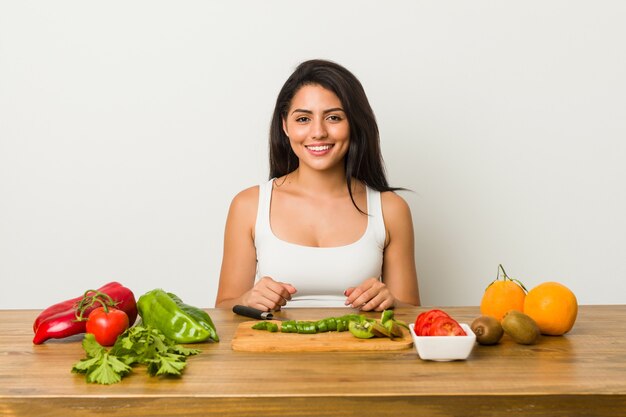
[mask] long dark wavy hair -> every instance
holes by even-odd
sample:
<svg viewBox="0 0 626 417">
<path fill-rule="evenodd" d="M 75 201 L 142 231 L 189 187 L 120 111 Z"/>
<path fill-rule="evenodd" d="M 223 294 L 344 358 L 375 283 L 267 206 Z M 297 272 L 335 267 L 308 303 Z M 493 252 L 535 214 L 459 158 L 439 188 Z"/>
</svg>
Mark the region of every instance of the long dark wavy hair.
<svg viewBox="0 0 626 417">
<path fill-rule="evenodd" d="M 270 128 L 269 158 L 270 166 L 269 179 L 276 178 L 286 175 L 298 168 L 299 162 L 283 129 L 283 119 L 286 118 L 293 98 L 300 88 L 306 85 L 318 85 L 333 92 L 340 100 L 350 125 L 350 137 L 349 146 L 345 159 L 346 184 L 353 204 L 360 211 L 354 200 L 352 192 L 352 180 L 356 179 L 378 191 L 393 191 L 403 189 L 390 187 L 387 180 L 380 146 L 379 129 L 373 112 L 361 83 L 352 73 L 342 66 L 331 61 L 315 59 L 301 63 L 287 80 L 278 94 Z"/>
</svg>

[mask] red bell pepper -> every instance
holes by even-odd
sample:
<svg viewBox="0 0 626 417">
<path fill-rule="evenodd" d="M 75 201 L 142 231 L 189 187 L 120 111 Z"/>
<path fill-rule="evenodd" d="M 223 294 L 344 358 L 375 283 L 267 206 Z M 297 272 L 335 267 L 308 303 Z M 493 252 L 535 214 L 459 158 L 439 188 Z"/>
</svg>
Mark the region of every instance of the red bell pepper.
<svg viewBox="0 0 626 417">
<path fill-rule="evenodd" d="M 84 295 L 52 305 L 41 312 L 34 322 L 33 329 L 35 333 L 33 344 L 40 344 L 51 338 L 62 338 L 86 332 L 86 319 L 95 308 L 100 307 L 102 302 L 121 310 L 127 313 L 131 327 L 137 316 L 137 309 L 135 297 L 131 290 L 116 282 L 111 282 L 96 290 L 88 290 Z"/>
</svg>

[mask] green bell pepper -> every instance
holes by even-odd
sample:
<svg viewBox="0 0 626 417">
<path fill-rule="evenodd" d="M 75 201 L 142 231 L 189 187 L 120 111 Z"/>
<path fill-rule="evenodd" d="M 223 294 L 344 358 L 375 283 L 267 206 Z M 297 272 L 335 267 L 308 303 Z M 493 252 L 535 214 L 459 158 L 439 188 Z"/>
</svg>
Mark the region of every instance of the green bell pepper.
<svg viewBox="0 0 626 417">
<path fill-rule="evenodd" d="M 218 342 L 219 338 L 215 327 L 209 315 L 202 309 L 183 303 L 181 299 L 172 293 L 168 293 L 160 289 L 155 289 L 141 296 L 137 302 L 138 311 L 144 324 L 158 329 L 169 338 L 179 343 L 195 343 L 210 340 Z"/>
</svg>

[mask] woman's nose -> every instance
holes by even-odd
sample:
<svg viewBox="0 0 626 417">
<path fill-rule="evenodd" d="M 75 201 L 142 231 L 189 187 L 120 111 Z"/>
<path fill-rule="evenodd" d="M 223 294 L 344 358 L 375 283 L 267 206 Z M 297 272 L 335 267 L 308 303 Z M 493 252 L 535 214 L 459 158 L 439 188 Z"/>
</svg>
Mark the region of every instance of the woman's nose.
<svg viewBox="0 0 626 417">
<path fill-rule="evenodd" d="M 318 120 L 313 122 L 312 126 L 311 135 L 312 138 L 315 139 L 326 138 L 327 134 L 326 128 L 324 123 L 323 120 Z"/>
</svg>

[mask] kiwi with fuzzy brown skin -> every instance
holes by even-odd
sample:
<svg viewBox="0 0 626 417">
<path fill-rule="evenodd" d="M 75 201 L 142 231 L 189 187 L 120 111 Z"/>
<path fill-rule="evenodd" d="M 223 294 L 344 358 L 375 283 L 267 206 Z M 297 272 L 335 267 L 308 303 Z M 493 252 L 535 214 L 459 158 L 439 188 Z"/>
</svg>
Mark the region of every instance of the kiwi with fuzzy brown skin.
<svg viewBox="0 0 626 417">
<path fill-rule="evenodd" d="M 482 345 L 495 345 L 500 341 L 504 333 L 503 327 L 498 320 L 491 316 L 482 316 L 475 319 L 470 326 L 472 330 L 476 335 L 476 341 Z"/>
<path fill-rule="evenodd" d="M 515 341 L 520 344 L 530 345 L 536 343 L 537 340 L 540 334 L 539 328 L 534 320 L 529 316 L 521 312 L 515 310 L 511 310 L 505 314 L 501 322 L 502 327 L 507 334 Z"/>
</svg>

